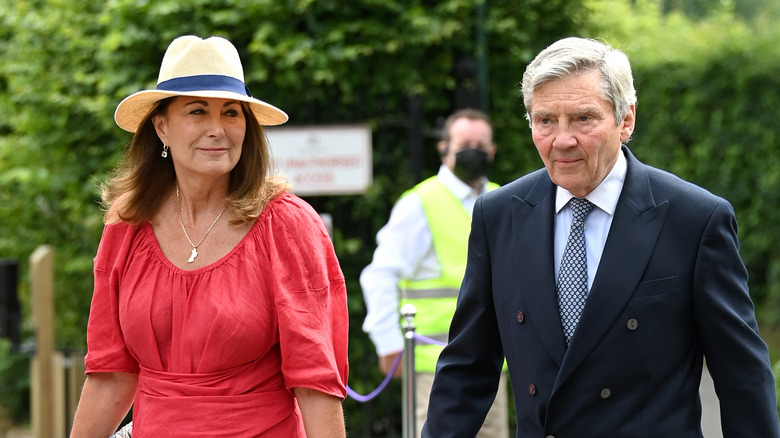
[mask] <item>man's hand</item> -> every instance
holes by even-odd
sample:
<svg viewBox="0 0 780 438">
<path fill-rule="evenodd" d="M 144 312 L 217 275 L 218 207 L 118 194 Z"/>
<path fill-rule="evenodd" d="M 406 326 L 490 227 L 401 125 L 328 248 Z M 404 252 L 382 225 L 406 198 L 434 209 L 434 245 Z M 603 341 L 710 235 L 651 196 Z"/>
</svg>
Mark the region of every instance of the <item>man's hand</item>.
<svg viewBox="0 0 780 438">
<path fill-rule="evenodd" d="M 403 352 L 398 352 L 387 355 L 379 357 L 379 367 L 383 374 L 387 375 L 389 372 L 391 367 L 397 356 Z M 400 363 L 393 375 L 394 378 L 398 378 L 402 377 L 403 372 L 403 368 Z"/>
</svg>

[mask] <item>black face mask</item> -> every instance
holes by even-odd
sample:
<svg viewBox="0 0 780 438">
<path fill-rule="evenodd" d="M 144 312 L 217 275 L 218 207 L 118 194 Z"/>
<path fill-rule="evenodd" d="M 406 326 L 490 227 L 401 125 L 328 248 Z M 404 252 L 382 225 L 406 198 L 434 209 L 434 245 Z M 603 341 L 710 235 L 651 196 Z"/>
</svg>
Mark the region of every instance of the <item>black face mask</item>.
<svg viewBox="0 0 780 438">
<path fill-rule="evenodd" d="M 466 148 L 456 153 L 455 158 L 454 174 L 462 180 L 467 182 L 474 181 L 482 177 L 487 175 L 490 164 L 487 152 L 479 148 Z"/>
</svg>

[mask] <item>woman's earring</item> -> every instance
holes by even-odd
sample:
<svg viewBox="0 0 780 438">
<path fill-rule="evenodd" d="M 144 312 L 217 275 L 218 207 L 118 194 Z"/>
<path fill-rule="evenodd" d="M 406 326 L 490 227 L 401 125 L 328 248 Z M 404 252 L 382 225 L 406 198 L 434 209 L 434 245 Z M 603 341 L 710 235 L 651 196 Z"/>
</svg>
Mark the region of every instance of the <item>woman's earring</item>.
<svg viewBox="0 0 780 438">
<path fill-rule="evenodd" d="M 164 159 L 165 158 L 168 156 L 168 148 L 170 148 L 166 145 L 163 145 L 163 149 L 161 155 Z"/>
</svg>

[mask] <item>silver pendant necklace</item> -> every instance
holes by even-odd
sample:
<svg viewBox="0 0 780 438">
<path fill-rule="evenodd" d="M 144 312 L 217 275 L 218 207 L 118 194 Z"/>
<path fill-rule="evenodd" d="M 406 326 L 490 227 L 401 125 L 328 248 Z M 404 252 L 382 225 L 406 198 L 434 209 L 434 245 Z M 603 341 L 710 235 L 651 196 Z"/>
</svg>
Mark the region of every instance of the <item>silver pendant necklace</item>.
<svg viewBox="0 0 780 438">
<path fill-rule="evenodd" d="M 184 225 L 181 212 L 181 204 L 180 200 L 178 183 L 177 182 L 176 187 L 177 207 L 180 224 L 185 236 L 192 247 L 192 251 L 190 256 L 187 262 L 190 263 L 194 262 L 194 261 L 199 254 L 197 249 L 203 242 L 209 233 L 215 225 L 222 215 L 226 209 L 228 204 L 226 203 L 222 210 L 209 227 L 205 233 L 202 239 L 196 244 L 193 243 L 188 234 Z"/>
</svg>

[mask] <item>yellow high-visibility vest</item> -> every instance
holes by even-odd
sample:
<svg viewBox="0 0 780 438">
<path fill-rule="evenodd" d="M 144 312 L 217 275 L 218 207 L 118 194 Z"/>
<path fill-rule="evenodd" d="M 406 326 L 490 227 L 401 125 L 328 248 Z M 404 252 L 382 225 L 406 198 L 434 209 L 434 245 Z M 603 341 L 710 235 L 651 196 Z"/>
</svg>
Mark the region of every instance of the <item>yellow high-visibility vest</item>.
<svg viewBox="0 0 780 438">
<path fill-rule="evenodd" d="M 415 193 L 421 200 L 431 234 L 434 250 L 441 269 L 441 277 L 417 281 L 403 279 L 398 283 L 401 294 L 400 305 L 413 304 L 417 310 L 414 322 L 416 332 L 420 334 L 446 343 L 450 324 L 456 307 L 458 293 L 465 271 L 467 260 L 468 237 L 470 232 L 471 217 L 460 201 L 436 176 L 425 180 L 404 194 Z M 434 345 L 417 342 L 415 349 L 415 371 L 433 373 L 442 347 Z M 494 183 L 489 183 L 486 187 L 488 191 L 499 187 Z"/>
</svg>

